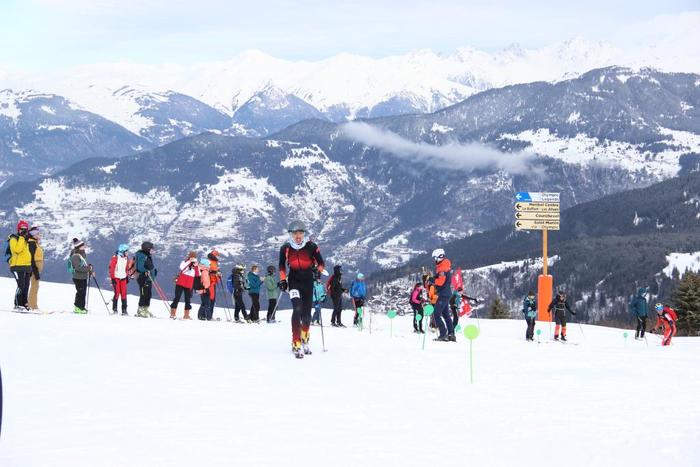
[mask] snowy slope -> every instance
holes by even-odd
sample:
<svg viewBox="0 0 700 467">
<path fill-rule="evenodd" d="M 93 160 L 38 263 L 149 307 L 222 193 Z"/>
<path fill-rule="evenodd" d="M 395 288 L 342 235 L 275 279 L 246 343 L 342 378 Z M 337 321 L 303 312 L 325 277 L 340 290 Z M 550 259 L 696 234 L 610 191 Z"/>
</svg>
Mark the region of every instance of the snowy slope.
<svg viewBox="0 0 700 467">
<path fill-rule="evenodd" d="M 464 465 L 610 466 L 695 465 L 699 463 L 700 406 L 694 400 L 700 388 L 700 374 L 694 370 L 700 353 L 700 338 L 677 338 L 669 349 L 658 346 L 658 338 L 650 334 L 648 343 L 623 340 L 622 330 L 589 326 L 570 328 L 571 341 L 580 345 L 525 343 L 522 321 L 480 321 L 481 335 L 474 344 L 475 384 L 469 385 L 466 341 L 455 344 L 428 341 L 423 351 L 407 317 L 396 317 L 392 339 L 386 316 L 374 314 L 372 334 L 349 329 L 325 328 L 327 354 L 322 352 L 318 327 L 312 329 L 312 355 L 298 362 L 289 352 L 289 311 L 278 312 L 284 322 L 273 325 L 247 325 L 107 317 L 92 293 L 91 315 L 58 314 L 39 316 L 0 312 L 0 355 L 4 391 L 3 434 L 0 465 L 30 467 L 132 466 L 285 466 L 298 464 L 307 466 Z M 58 307 L 71 301 L 72 287 L 43 283 L 41 301 Z M 5 298 L 13 292 L 11 280 L 1 279 L 0 290 Z M 151 308 L 162 316 L 165 308 L 155 302 Z"/>
</svg>

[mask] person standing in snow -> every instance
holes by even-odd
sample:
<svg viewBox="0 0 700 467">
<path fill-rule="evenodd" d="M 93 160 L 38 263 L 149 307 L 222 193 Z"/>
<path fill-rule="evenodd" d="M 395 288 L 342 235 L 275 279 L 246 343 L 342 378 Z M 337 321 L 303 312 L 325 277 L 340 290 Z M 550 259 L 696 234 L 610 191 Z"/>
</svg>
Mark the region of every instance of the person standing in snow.
<svg viewBox="0 0 700 467">
<path fill-rule="evenodd" d="M 314 242 L 307 240 L 307 228 L 299 221 L 292 221 L 288 227 L 289 240 L 280 248 L 279 259 L 280 289 L 289 293 L 293 309 L 291 321 L 292 331 L 292 349 L 296 358 L 301 358 L 312 353 L 309 347 L 311 312 L 313 301 L 313 290 L 316 271 L 322 274 L 324 270 L 324 261 L 319 248 Z"/>
<path fill-rule="evenodd" d="M 264 280 L 264 285 L 268 301 L 268 306 L 266 319 L 267 323 L 271 323 L 275 321 L 275 313 L 277 305 L 277 301 L 279 298 L 279 289 L 274 275 L 276 271 L 275 266 L 269 265 L 267 268 L 267 274 Z"/>
<path fill-rule="evenodd" d="M 217 286 L 221 281 L 222 276 L 219 267 L 219 258 L 220 256 L 218 251 L 214 249 L 206 256 L 210 263 L 209 269 L 210 283 L 211 281 L 210 291 L 210 305 L 212 312 L 212 318 L 213 316 L 213 311 L 215 307 L 217 296 Z"/>
<path fill-rule="evenodd" d="M 678 319 L 676 312 L 671 308 L 660 303 L 655 304 L 655 310 L 657 314 L 657 321 L 655 327 L 649 332 L 655 333 L 659 327 L 663 326 L 664 330 L 664 336 L 662 340 L 662 346 L 667 346 L 671 345 L 672 338 L 676 335 L 677 331 L 676 323 Z"/>
<path fill-rule="evenodd" d="M 24 220 L 20 220 L 17 225 L 17 232 L 9 236 L 8 240 L 10 256 L 9 261 L 10 270 L 15 278 L 17 285 L 14 300 L 14 304 L 15 310 L 27 310 L 30 308 L 28 302 L 28 295 L 32 271 L 32 259 L 28 244 L 29 232 L 29 226 L 28 222 Z"/>
<path fill-rule="evenodd" d="M 456 338 L 449 308 L 449 301 L 452 294 L 451 280 L 452 272 L 450 260 L 445 257 L 445 253 L 443 249 L 437 249 L 432 252 L 432 257 L 435 263 L 435 272 L 433 276 L 429 281 L 430 285 L 435 287 L 435 291 L 437 298 L 434 307 L 434 311 L 435 321 L 439 330 L 439 336 L 434 340 L 456 342 Z"/>
<path fill-rule="evenodd" d="M 631 312 L 636 319 L 636 327 L 635 340 L 644 340 L 648 316 L 648 302 L 646 298 L 647 289 L 644 287 L 638 288 L 637 294 L 631 301 L 629 305 Z"/>
<path fill-rule="evenodd" d="M 38 227 L 34 226 L 29 231 L 28 240 L 28 245 L 31 256 L 31 264 L 32 272 L 30 278 L 30 286 L 28 298 L 28 305 L 33 310 L 38 310 L 38 293 L 40 282 L 41 273 L 43 272 L 44 264 L 44 258 L 43 249 L 40 244 L 41 235 Z"/>
<path fill-rule="evenodd" d="M 322 305 L 326 298 L 326 288 L 319 274 L 316 278 L 314 282 L 313 301 L 314 313 L 310 323 L 320 325 L 321 323 L 321 315 Z"/>
<path fill-rule="evenodd" d="M 561 329 L 561 341 L 567 341 L 566 334 L 567 321 L 566 316 L 566 311 L 575 316 L 576 314 L 571 308 L 567 300 L 566 294 L 563 290 L 559 290 L 556 296 L 549 306 L 547 311 L 551 314 L 553 309 L 555 313 L 555 329 L 554 340 L 560 340 L 559 334 Z"/>
<path fill-rule="evenodd" d="M 451 298 L 450 296 L 449 305 L 452 316 L 453 326 L 456 327 L 458 323 L 459 317 L 459 309 L 461 308 L 462 296 L 462 288 L 453 291 Z"/>
<path fill-rule="evenodd" d="M 350 292 L 351 298 L 353 301 L 355 312 L 353 323 L 357 327 L 360 318 L 357 310 L 364 307 L 364 303 L 366 299 L 366 285 L 364 281 L 364 274 L 358 273 L 355 280 L 351 283 Z"/>
<path fill-rule="evenodd" d="M 262 282 L 257 272 L 258 270 L 258 265 L 252 265 L 247 277 L 249 288 L 249 295 L 251 298 L 251 307 L 249 316 L 251 321 L 255 323 L 259 323 L 260 300 L 260 290 Z"/>
<path fill-rule="evenodd" d="M 147 241 L 142 243 L 141 248 L 135 255 L 135 275 L 137 275 L 137 282 L 139 286 L 140 295 L 137 313 L 137 317 L 155 317 L 149 310 L 152 293 L 153 280 L 157 277 L 157 270 L 155 267 L 152 256 L 154 248 L 153 243 Z"/>
<path fill-rule="evenodd" d="M 196 278 L 199 278 L 200 272 L 198 265 L 197 255 L 195 251 L 190 251 L 185 259 L 179 264 L 179 272 L 175 281 L 175 290 L 174 299 L 170 306 L 170 319 L 177 319 L 177 310 L 181 297 L 184 295 L 185 306 L 183 319 L 190 319 L 191 301 Z"/>
<path fill-rule="evenodd" d="M 86 306 L 86 297 L 89 278 L 93 275 L 92 265 L 88 264 L 87 260 L 85 243 L 77 238 L 74 238 L 72 242 L 73 248 L 70 257 L 70 264 L 72 272 L 72 278 L 76 288 L 76 293 L 74 303 L 74 313 L 79 314 L 85 314 L 88 312 Z"/>
<path fill-rule="evenodd" d="M 203 320 L 211 321 L 213 317 L 213 310 L 211 305 L 210 294 L 211 285 L 210 274 L 210 263 L 209 259 L 205 258 L 199 261 L 199 280 L 195 280 L 195 290 L 200 296 L 201 304 L 198 313 L 198 319 Z M 184 319 L 191 319 L 188 315 Z"/>
<path fill-rule="evenodd" d="M 534 291 L 529 291 L 526 297 L 524 298 L 523 303 L 522 311 L 524 315 L 527 325 L 526 334 L 526 340 L 530 341 L 534 341 L 534 333 L 536 321 L 537 313 L 537 302 Z"/>
<path fill-rule="evenodd" d="M 422 298 L 423 294 L 423 287 L 421 283 L 417 282 L 414 286 L 411 292 L 409 301 L 413 312 L 413 327 L 415 333 L 424 333 L 422 326 L 423 314 L 423 310 L 422 306 L 423 302 Z"/>
<path fill-rule="evenodd" d="M 348 291 L 342 285 L 342 266 L 337 264 L 334 268 L 334 272 L 328 282 L 327 289 L 331 297 L 333 304 L 333 311 L 331 319 L 331 325 L 335 327 L 345 327 L 342 323 L 341 317 L 342 311 L 342 294 Z"/>
<path fill-rule="evenodd" d="M 129 248 L 127 244 L 120 244 L 111 259 L 109 266 L 109 273 L 114 293 L 112 303 L 113 314 L 118 314 L 118 302 L 121 297 L 121 312 L 123 316 L 128 315 L 127 308 L 127 287 L 129 279 L 129 274 L 133 266 L 133 262 L 128 256 L 128 250 Z"/>
<path fill-rule="evenodd" d="M 239 319 L 241 312 L 245 321 L 249 323 L 249 317 L 246 310 L 243 295 L 246 288 L 246 282 L 244 274 L 245 266 L 237 263 L 227 281 L 227 287 L 229 291 L 233 296 L 235 309 L 234 310 L 234 322 L 239 323 L 242 321 Z"/>
</svg>

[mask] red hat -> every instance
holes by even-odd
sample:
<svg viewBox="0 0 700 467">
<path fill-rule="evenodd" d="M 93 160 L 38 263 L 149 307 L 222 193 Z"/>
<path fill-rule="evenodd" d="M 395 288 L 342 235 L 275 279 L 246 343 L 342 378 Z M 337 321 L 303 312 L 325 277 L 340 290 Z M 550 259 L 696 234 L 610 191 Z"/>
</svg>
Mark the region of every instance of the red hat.
<svg viewBox="0 0 700 467">
<path fill-rule="evenodd" d="M 28 222 L 24 220 L 20 220 L 17 225 L 17 231 L 19 232 L 25 230 L 29 230 L 29 226 Z"/>
</svg>

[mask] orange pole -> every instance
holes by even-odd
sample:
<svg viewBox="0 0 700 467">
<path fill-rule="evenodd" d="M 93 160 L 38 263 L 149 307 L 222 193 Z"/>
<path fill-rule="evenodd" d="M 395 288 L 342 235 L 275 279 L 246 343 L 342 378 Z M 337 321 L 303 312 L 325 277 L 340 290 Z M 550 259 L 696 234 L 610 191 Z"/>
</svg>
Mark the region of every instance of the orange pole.
<svg viewBox="0 0 700 467">
<path fill-rule="evenodd" d="M 538 277 L 538 320 L 543 321 L 549 321 L 550 317 L 548 311 L 548 307 L 552 300 L 553 290 L 553 279 L 551 275 L 548 275 L 548 232 L 545 228 L 543 231 L 543 274 Z"/>
</svg>

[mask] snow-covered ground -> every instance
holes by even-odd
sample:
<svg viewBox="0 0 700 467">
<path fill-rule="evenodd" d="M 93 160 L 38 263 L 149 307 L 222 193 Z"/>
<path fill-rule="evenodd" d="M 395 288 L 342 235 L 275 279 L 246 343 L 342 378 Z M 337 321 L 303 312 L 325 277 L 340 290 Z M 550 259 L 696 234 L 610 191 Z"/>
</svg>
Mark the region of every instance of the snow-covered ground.
<svg viewBox="0 0 700 467">
<path fill-rule="evenodd" d="M 668 266 L 663 269 L 663 273 L 668 277 L 672 277 L 674 269 L 677 269 L 681 276 L 686 272 L 700 272 L 700 252 L 695 252 L 693 253 L 671 253 L 666 256 Z"/>
<path fill-rule="evenodd" d="M 696 399 L 700 389 L 700 338 L 676 338 L 672 347 L 661 348 L 657 336 L 650 335 L 647 342 L 625 341 L 622 330 L 589 326 L 570 326 L 571 344 L 524 342 L 522 321 L 480 321 L 481 335 L 474 343 L 475 384 L 469 384 L 467 342 L 437 343 L 429 340 L 424 351 L 408 317 L 396 317 L 392 339 L 388 317 L 374 314 L 371 335 L 368 330 L 325 328 L 327 353 L 322 352 L 319 328 L 312 328 L 312 355 L 300 361 L 290 354 L 289 311 L 279 311 L 283 323 L 252 325 L 107 316 L 94 289 L 91 294 L 90 314 L 83 316 L 61 313 L 39 316 L 0 311 L 0 360 L 5 394 L 0 459 L 2 467 L 65 466 L 222 466 L 527 465 L 547 466 L 700 465 L 700 406 Z M 40 301 L 48 311 L 70 308 L 72 286 L 43 283 Z M 12 280 L 1 279 L 0 294 L 9 307 L 13 290 Z M 167 308 L 155 300 L 151 309 L 163 318 Z M 546 341 L 547 323 L 538 325 Z M 351 322 L 351 312 L 344 311 L 344 323 Z"/>
</svg>

